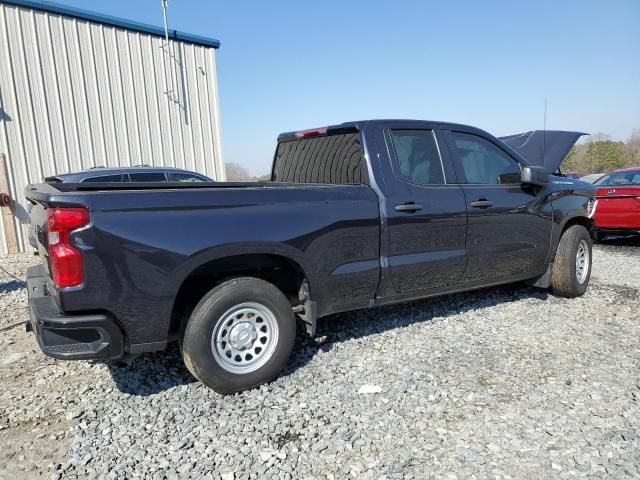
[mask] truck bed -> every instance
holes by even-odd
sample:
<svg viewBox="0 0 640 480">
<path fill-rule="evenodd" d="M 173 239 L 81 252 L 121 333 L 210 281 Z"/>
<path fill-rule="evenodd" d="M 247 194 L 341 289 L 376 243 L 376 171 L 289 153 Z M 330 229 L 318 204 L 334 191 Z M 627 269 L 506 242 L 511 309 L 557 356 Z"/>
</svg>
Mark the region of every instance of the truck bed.
<svg viewBox="0 0 640 480">
<path fill-rule="evenodd" d="M 81 286 L 65 289 L 50 289 L 62 311 L 70 315 L 95 310 L 96 305 L 123 324 L 132 352 L 162 348 L 167 339 L 175 300 L 185 279 L 198 268 L 240 255 L 247 255 L 248 266 L 260 268 L 265 256 L 274 261 L 280 256 L 291 259 L 309 276 L 309 282 L 322 306 L 321 314 L 331 313 L 352 304 L 355 309 L 367 305 L 378 287 L 380 225 L 378 197 L 370 187 L 362 185 L 291 184 L 274 182 L 258 183 L 212 183 L 96 184 L 40 184 L 28 186 L 25 193 L 33 205 L 31 214 L 43 262 L 47 263 L 46 209 L 58 206 L 82 206 L 89 210 L 91 221 L 88 226 L 73 232 L 73 242 L 82 252 L 84 264 L 84 282 Z"/>
<path fill-rule="evenodd" d="M 50 195 L 54 195 L 59 193 L 80 192 L 117 191 L 158 190 L 191 190 L 214 189 L 259 188 L 288 188 L 301 186 L 300 184 L 279 182 L 137 182 L 133 183 L 93 182 L 88 183 L 45 183 L 28 185 L 25 190 L 28 194 L 29 199 L 38 201 L 47 199 Z M 315 185 L 334 186 L 329 184 L 302 184 L 303 185 L 311 186 Z"/>
</svg>

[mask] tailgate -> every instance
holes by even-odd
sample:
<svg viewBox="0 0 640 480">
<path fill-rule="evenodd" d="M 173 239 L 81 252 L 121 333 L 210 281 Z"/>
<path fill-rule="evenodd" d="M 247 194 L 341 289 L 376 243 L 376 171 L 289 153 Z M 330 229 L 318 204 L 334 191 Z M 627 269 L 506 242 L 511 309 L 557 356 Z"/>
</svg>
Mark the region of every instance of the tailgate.
<svg viewBox="0 0 640 480">
<path fill-rule="evenodd" d="M 29 243 L 36 249 L 43 260 L 47 258 L 47 234 L 46 230 L 47 224 L 47 213 L 45 205 L 38 203 L 31 203 L 28 209 L 30 217 L 29 230 Z"/>
<path fill-rule="evenodd" d="M 47 206 L 49 199 L 49 193 L 44 185 L 29 185 L 25 190 L 25 195 L 29 202 L 27 209 L 30 217 L 28 233 L 28 239 L 31 246 L 36 249 L 41 259 L 43 265 L 48 276 L 50 276 L 49 268 L 47 244 Z"/>
</svg>

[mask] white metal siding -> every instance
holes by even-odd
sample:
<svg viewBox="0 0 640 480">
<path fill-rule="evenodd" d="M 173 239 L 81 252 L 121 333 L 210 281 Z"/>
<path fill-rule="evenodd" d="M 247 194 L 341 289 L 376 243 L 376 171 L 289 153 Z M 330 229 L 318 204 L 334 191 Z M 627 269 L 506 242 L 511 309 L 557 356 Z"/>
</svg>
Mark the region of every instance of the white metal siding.
<svg viewBox="0 0 640 480">
<path fill-rule="evenodd" d="M 99 166 L 128 166 L 142 164 L 179 167 L 199 172 L 217 180 L 225 180 L 222 157 L 216 69 L 214 48 L 170 39 L 173 59 L 162 48 L 165 42 L 161 37 L 52 13 L 0 3 L 0 152 L 5 154 L 8 162 L 12 197 L 26 208 L 23 190 L 27 184 L 41 181 L 43 177 Z M 18 240 L 21 250 L 29 249 L 25 225 L 18 229 Z M 0 254 L 8 251 L 0 221 Z"/>
</svg>

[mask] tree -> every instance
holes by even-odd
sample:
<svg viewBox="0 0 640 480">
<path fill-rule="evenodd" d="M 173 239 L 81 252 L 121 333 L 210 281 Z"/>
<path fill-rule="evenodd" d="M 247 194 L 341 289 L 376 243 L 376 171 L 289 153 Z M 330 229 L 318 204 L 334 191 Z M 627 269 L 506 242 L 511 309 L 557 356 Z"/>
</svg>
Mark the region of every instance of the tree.
<svg viewBox="0 0 640 480">
<path fill-rule="evenodd" d="M 226 175 L 228 181 L 249 181 L 252 179 L 247 169 L 241 166 L 231 162 L 225 163 Z"/>
<path fill-rule="evenodd" d="M 640 130 L 635 129 L 632 133 L 625 145 L 625 149 L 627 160 L 628 165 L 633 166 L 640 166 Z"/>
<path fill-rule="evenodd" d="M 588 142 L 585 154 L 585 163 L 593 168 L 590 170 L 595 173 L 605 173 L 618 168 L 626 166 L 626 158 L 624 146 L 623 142 L 616 142 L 609 140 L 601 141 Z"/>
<path fill-rule="evenodd" d="M 594 173 L 605 173 L 615 169 L 640 164 L 640 133 L 634 132 L 627 143 L 612 141 L 610 136 L 602 133 L 598 133 L 590 136 L 584 144 L 574 145 L 566 157 L 562 165 L 562 171 L 576 171 L 583 174 Z"/>
<path fill-rule="evenodd" d="M 563 171 L 577 171 L 582 172 L 586 171 L 583 166 L 584 150 L 582 145 L 574 145 L 566 156 L 561 166 Z"/>
</svg>

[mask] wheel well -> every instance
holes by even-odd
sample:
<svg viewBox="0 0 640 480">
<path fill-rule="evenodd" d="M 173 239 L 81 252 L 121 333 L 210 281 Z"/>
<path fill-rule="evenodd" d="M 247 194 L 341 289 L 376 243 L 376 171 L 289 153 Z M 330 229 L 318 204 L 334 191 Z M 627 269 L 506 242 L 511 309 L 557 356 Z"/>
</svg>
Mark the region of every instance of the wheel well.
<svg viewBox="0 0 640 480">
<path fill-rule="evenodd" d="M 302 291 L 308 292 L 308 282 L 301 267 L 295 262 L 286 257 L 272 254 L 244 254 L 215 260 L 201 265 L 187 276 L 178 290 L 173 306 L 169 331 L 169 339 L 176 339 L 180 333 L 182 325 L 187 321 L 196 305 L 205 294 L 219 284 L 231 278 L 238 277 L 250 277 L 259 278 L 273 284 L 286 295 L 293 307 L 302 303 L 300 296 Z"/>
<path fill-rule="evenodd" d="M 581 225 L 585 227 L 589 233 L 593 240 L 595 238 L 595 226 L 593 220 L 586 217 L 579 216 L 571 218 L 567 221 L 562 230 L 559 239 L 563 235 L 566 230 L 572 226 L 577 225 Z"/>
<path fill-rule="evenodd" d="M 576 225 L 580 225 L 586 228 L 590 235 L 593 240 L 595 240 L 596 231 L 595 230 L 595 226 L 593 220 L 586 217 L 580 216 L 575 217 L 571 218 L 566 222 L 556 240 L 553 252 L 552 253 L 551 261 L 554 261 L 558 246 L 563 234 L 572 226 Z"/>
</svg>

